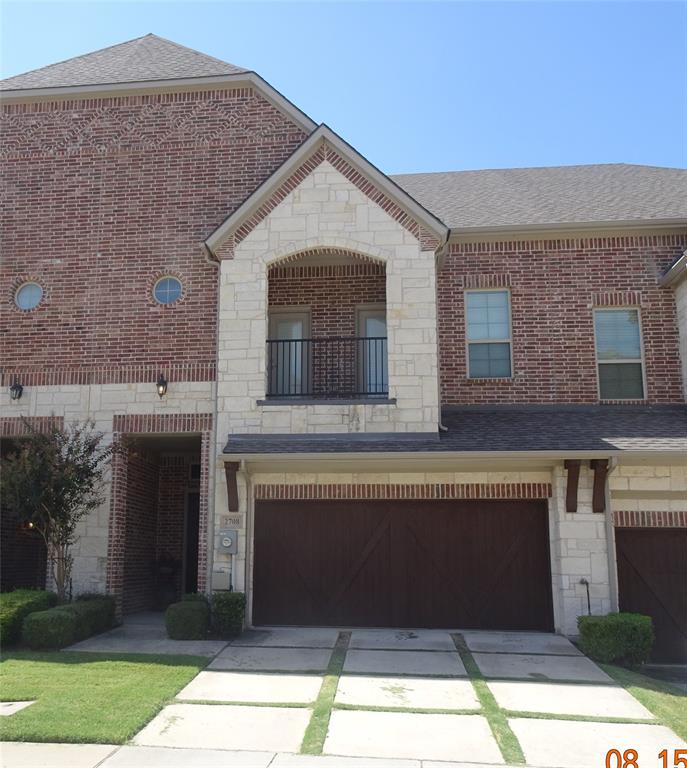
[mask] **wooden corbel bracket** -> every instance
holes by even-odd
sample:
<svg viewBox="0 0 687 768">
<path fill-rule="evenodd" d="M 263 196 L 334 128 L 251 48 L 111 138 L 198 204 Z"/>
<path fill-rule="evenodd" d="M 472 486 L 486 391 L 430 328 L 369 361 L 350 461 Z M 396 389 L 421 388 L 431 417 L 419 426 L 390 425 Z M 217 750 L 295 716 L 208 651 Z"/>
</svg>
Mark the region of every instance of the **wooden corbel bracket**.
<svg viewBox="0 0 687 768">
<path fill-rule="evenodd" d="M 566 504 L 566 512 L 571 514 L 577 512 L 578 502 L 578 493 L 579 479 L 581 460 L 565 460 L 564 467 L 567 471 Z"/>
<path fill-rule="evenodd" d="M 227 507 L 229 512 L 239 512 L 239 504 L 237 480 L 237 473 L 240 466 L 239 462 L 226 462 L 224 463 L 227 488 Z"/>
<path fill-rule="evenodd" d="M 606 503 L 605 493 L 606 483 L 609 467 L 609 461 L 606 459 L 595 459 L 590 461 L 590 467 L 594 472 L 592 504 L 592 509 L 594 513 L 603 514 L 605 510 Z"/>
</svg>

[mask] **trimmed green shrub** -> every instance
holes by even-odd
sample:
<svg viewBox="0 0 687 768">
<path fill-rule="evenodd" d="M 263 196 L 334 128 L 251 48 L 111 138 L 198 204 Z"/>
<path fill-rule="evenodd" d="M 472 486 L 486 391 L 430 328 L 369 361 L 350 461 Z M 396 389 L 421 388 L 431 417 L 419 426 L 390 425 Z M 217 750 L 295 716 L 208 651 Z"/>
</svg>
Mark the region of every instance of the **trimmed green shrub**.
<svg viewBox="0 0 687 768">
<path fill-rule="evenodd" d="M 41 590 L 19 589 L 12 592 L 0 594 L 0 645 L 4 646 L 16 642 L 21 638 L 22 624 L 25 617 L 34 612 L 47 610 L 57 604 L 57 596 L 52 592 Z"/>
<path fill-rule="evenodd" d="M 115 602 L 111 596 L 103 595 L 89 596 L 81 596 L 71 603 L 58 606 L 57 610 L 67 611 L 76 617 L 76 641 L 81 640 L 111 628 L 114 622 Z"/>
<path fill-rule="evenodd" d="M 654 639 L 654 632 L 651 618 L 645 615 L 630 613 L 612 613 L 605 616 L 582 616 L 578 618 L 579 638 L 579 648 L 591 658 L 602 663 L 610 663 L 633 668 L 639 667 L 649 659 Z"/>
<path fill-rule="evenodd" d="M 188 600 L 171 604 L 165 612 L 165 620 L 168 637 L 175 640 L 201 640 L 206 639 L 209 626 L 209 608 L 205 602 L 198 600 Z"/>
<path fill-rule="evenodd" d="M 57 607 L 48 610 L 32 613 L 24 619 L 22 630 L 22 641 L 33 650 L 58 649 L 69 645 L 77 639 L 78 630 L 77 624 L 78 620 L 76 613 L 66 610 L 62 607 Z"/>
<path fill-rule="evenodd" d="M 192 602 L 197 601 L 203 603 L 209 607 L 209 601 L 206 595 L 202 593 L 186 593 L 181 596 L 181 602 Z"/>
<path fill-rule="evenodd" d="M 242 631 L 244 624 L 246 601 L 244 592 L 214 592 L 211 598 L 211 607 L 213 626 L 214 630 L 222 637 L 239 635 Z"/>
</svg>

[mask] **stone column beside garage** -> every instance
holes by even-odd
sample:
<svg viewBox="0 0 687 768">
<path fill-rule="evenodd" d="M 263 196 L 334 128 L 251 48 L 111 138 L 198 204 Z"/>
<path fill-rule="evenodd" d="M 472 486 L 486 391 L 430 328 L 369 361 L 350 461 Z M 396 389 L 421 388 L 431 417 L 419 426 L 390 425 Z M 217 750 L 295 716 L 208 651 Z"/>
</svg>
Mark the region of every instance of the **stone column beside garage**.
<svg viewBox="0 0 687 768">
<path fill-rule="evenodd" d="M 586 586 L 579 582 L 584 578 L 588 580 L 592 615 L 604 615 L 612 610 L 611 582 L 609 571 L 606 514 L 593 513 L 592 508 L 592 490 L 594 475 L 587 462 L 582 462 L 580 470 L 577 513 L 567 513 L 566 505 L 567 473 L 561 464 L 552 471 L 553 494 L 550 500 L 551 561 L 555 627 L 557 631 L 570 636 L 578 635 L 577 618 L 588 613 Z"/>
</svg>

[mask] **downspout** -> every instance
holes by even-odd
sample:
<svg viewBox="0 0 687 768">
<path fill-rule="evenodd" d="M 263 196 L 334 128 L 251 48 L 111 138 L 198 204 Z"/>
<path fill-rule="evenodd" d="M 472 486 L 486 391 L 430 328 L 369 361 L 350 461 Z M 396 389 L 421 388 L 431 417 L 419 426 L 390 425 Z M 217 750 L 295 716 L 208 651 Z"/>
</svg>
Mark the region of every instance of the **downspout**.
<svg viewBox="0 0 687 768">
<path fill-rule="evenodd" d="M 240 462 L 240 472 L 244 480 L 246 492 L 245 535 L 245 556 L 244 560 L 243 589 L 246 600 L 246 614 L 245 619 L 247 627 L 253 627 L 252 616 L 252 602 L 253 596 L 251 575 L 252 573 L 252 559 L 253 555 L 252 548 L 253 523 L 254 507 L 253 492 L 251 475 L 247 467 L 246 461 L 242 459 Z M 232 572 L 232 579 L 235 577 Z"/>
<path fill-rule="evenodd" d="M 450 235 L 450 229 L 446 235 L 445 241 L 436 252 L 435 257 L 435 301 L 436 329 L 437 339 L 436 343 L 437 355 L 437 377 L 438 399 L 438 429 L 439 433 L 448 432 L 448 427 L 442 423 L 441 375 L 441 362 L 439 332 L 439 325 L 438 278 L 440 269 L 443 268 L 443 259 L 448 249 L 448 242 Z"/>
<path fill-rule="evenodd" d="M 615 528 L 613 522 L 613 512 L 611 508 L 611 498 L 609 478 L 611 474 L 618 467 L 618 461 L 617 457 L 610 457 L 606 479 L 605 496 L 605 522 L 607 541 L 607 552 L 609 579 L 610 607 L 611 612 L 617 612 L 619 608 L 617 570 L 615 538 Z"/>
<path fill-rule="evenodd" d="M 221 296 L 221 263 L 210 250 L 206 244 L 202 243 L 206 262 L 217 269 L 217 290 L 216 309 L 217 307 L 215 334 L 215 376 L 212 391 L 213 406 L 212 411 L 212 422 L 210 455 L 208 459 L 208 521 L 206 545 L 208 550 L 206 581 L 206 593 L 212 593 L 212 577 L 214 566 L 215 514 L 216 482 L 216 454 L 218 410 L 219 341 L 220 300 Z"/>
</svg>

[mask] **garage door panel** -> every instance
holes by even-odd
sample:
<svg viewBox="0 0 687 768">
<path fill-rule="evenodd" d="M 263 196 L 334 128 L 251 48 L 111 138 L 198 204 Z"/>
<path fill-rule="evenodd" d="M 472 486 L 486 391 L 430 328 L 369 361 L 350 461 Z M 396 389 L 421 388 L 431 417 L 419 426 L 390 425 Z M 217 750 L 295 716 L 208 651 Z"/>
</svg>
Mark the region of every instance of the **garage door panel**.
<svg viewBox="0 0 687 768">
<path fill-rule="evenodd" d="M 390 501 L 273 501 L 256 503 L 253 619 L 256 624 L 297 624 L 535 629 L 552 629 L 552 620 L 547 511 L 544 502 Z M 291 571 L 284 577 L 282 568 Z"/>
<path fill-rule="evenodd" d="M 656 661 L 678 663 L 687 662 L 687 529 L 637 529 L 616 529 L 616 544 L 620 610 L 645 614 L 652 617 L 656 638 L 652 658 Z"/>
</svg>

